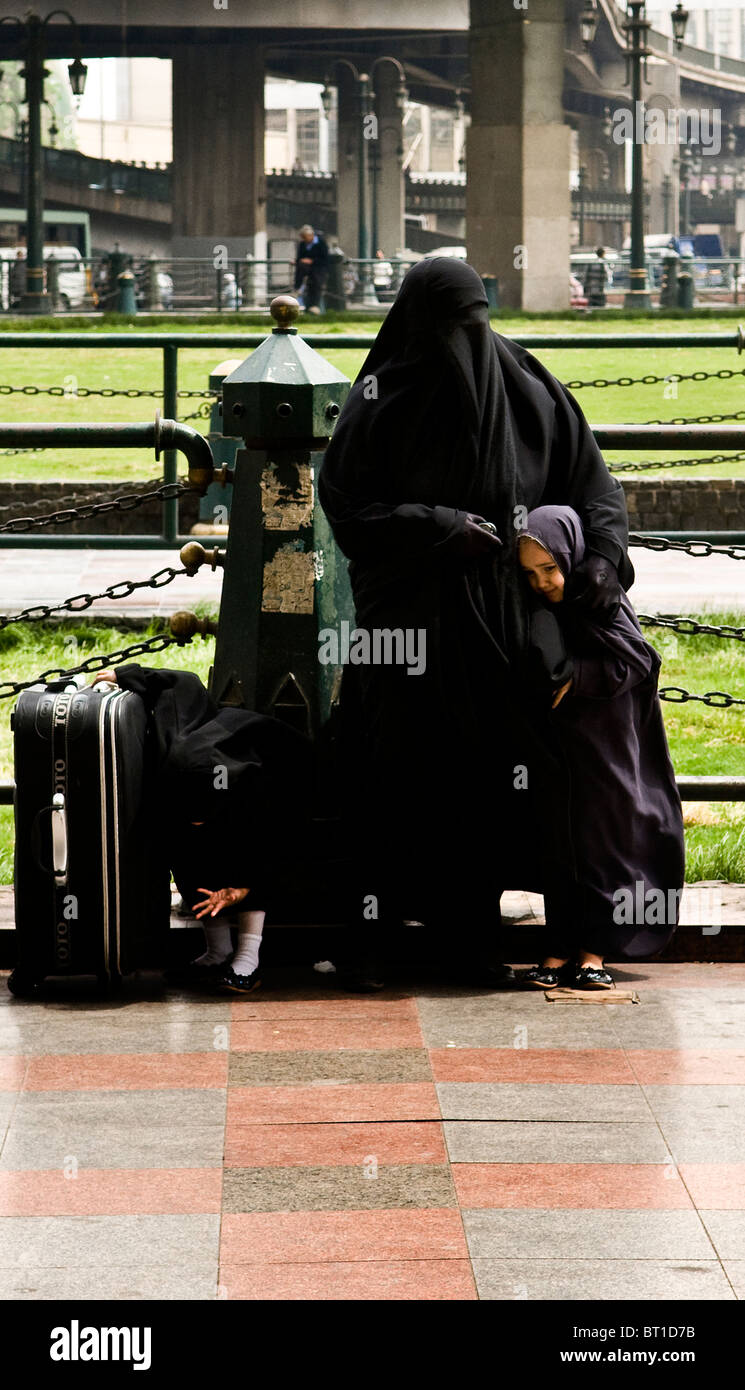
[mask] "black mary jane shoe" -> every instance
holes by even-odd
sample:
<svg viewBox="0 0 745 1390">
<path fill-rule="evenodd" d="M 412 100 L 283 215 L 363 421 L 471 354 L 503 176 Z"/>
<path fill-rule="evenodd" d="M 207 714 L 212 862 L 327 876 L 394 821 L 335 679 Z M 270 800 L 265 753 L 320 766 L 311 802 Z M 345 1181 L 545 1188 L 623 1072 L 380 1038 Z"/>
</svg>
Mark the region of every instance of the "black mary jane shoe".
<svg viewBox="0 0 745 1390">
<path fill-rule="evenodd" d="M 615 988 L 613 977 L 603 968 L 591 966 L 576 967 L 573 982 L 573 988 L 580 990 L 603 990 Z"/>
<path fill-rule="evenodd" d="M 557 988 L 559 985 L 573 983 L 574 967 L 563 966 L 557 967 L 550 967 L 539 965 L 520 973 L 519 982 L 523 987 L 535 988 L 543 990 Z"/>
<path fill-rule="evenodd" d="M 225 989 L 242 994 L 249 994 L 253 992 L 260 986 L 261 982 L 259 977 L 258 968 L 248 975 L 236 973 L 231 966 L 222 968 L 221 976 L 216 982 L 221 989 Z"/>
</svg>

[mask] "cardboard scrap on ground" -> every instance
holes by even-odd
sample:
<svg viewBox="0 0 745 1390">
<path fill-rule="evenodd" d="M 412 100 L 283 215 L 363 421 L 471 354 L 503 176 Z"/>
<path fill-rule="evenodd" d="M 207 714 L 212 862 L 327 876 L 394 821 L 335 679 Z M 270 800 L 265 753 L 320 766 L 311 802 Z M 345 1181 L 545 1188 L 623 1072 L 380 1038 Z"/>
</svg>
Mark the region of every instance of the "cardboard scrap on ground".
<svg viewBox="0 0 745 1390">
<path fill-rule="evenodd" d="M 545 991 L 545 998 L 550 1002 L 556 1002 L 567 1004 L 639 1004 L 640 1000 L 638 993 L 633 990 L 614 989 L 592 990 L 579 990 L 565 987 Z"/>
</svg>

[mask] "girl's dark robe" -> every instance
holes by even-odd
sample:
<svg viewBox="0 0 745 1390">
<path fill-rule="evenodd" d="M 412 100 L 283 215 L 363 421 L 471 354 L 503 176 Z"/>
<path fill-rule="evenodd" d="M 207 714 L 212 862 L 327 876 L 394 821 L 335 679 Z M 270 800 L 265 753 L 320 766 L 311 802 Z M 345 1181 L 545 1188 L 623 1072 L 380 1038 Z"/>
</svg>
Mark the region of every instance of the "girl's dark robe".
<svg viewBox="0 0 745 1390">
<path fill-rule="evenodd" d="M 298 822 L 298 789 L 304 792 L 309 776 L 310 745 L 307 739 L 279 720 L 242 709 L 217 706 L 198 677 L 190 672 L 148 668 L 132 663 L 115 668 L 118 685 L 140 695 L 149 713 L 159 829 L 168 863 L 185 904 L 191 909 L 198 900 L 200 888 L 248 887 L 250 891 L 240 909 L 266 909 L 270 904 L 282 853 L 292 852 L 292 826 Z"/>
<path fill-rule="evenodd" d="M 569 767 L 571 832 L 577 887 L 546 902 L 549 950 L 559 956 L 572 956 L 580 946 L 610 960 L 645 958 L 663 949 L 675 930 L 684 878 L 684 838 L 681 805 L 667 743 L 657 688 L 661 657 L 645 640 L 632 606 L 624 594 L 618 614 L 610 624 L 602 627 L 569 602 L 549 605 L 560 626 L 573 667 L 572 686 L 552 714 Z M 568 507 L 544 507 L 529 515 L 525 531 L 551 553 L 566 579 L 583 556 L 583 539 L 578 516 Z"/>
<path fill-rule="evenodd" d="M 529 643 L 529 604 L 515 566 L 516 523 L 532 508 L 546 501 L 570 502 L 582 516 L 590 549 L 612 561 L 624 586 L 633 582 L 623 490 L 610 476 L 581 410 L 566 390 L 532 355 L 491 330 L 482 282 L 469 266 L 436 257 L 410 269 L 343 408 L 320 472 L 319 495 L 339 545 L 349 559 L 358 627 L 423 629 L 426 634 L 426 671 L 410 677 L 403 666 L 348 667 L 342 689 L 350 726 L 360 729 L 360 752 L 349 794 L 357 824 L 364 893 L 374 894 L 385 876 L 391 896 L 406 901 L 407 914 L 458 915 L 459 925 L 492 915 L 503 887 L 541 886 L 563 872 L 570 852 L 565 783 L 548 720 L 526 719 L 522 694 L 515 686 L 513 664 Z M 534 769 L 534 788 L 552 831 L 529 842 L 524 798 L 515 793 L 515 780 L 528 757 Z M 496 559 L 468 559 L 463 539 L 469 513 L 494 523 L 503 546 Z M 552 690 L 560 683 L 561 670 L 547 668 L 541 675 Z"/>
</svg>

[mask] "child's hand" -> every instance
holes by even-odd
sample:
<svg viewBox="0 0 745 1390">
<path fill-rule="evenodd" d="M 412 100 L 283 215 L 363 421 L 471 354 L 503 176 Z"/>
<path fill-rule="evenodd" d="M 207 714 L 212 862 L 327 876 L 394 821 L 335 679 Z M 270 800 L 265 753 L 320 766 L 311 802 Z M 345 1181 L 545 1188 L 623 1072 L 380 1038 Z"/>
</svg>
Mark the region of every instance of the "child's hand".
<svg viewBox="0 0 745 1390">
<path fill-rule="evenodd" d="M 113 668 L 100 671 L 96 674 L 91 682 L 91 686 L 95 686 L 97 683 L 105 681 L 117 684 L 117 679 L 115 670 Z"/>
<path fill-rule="evenodd" d="M 552 701 L 552 708 L 555 708 L 560 702 L 564 696 L 569 690 L 572 684 L 572 679 L 570 678 L 557 692 Z"/>
<path fill-rule="evenodd" d="M 218 890 L 210 890 L 199 887 L 198 892 L 206 895 L 206 900 L 193 905 L 193 911 L 198 919 L 206 915 L 214 916 L 225 907 L 234 905 L 246 897 L 250 890 L 246 888 L 226 888 Z"/>
</svg>

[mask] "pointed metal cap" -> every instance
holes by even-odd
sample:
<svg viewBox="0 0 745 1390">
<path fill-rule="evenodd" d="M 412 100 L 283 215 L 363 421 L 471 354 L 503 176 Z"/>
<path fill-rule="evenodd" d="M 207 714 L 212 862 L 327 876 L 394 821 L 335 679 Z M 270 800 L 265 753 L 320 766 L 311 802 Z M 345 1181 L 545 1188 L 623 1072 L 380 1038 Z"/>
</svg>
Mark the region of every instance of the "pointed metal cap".
<svg viewBox="0 0 745 1390">
<path fill-rule="evenodd" d="M 349 380 L 315 351 L 298 333 L 293 323 L 301 308 L 293 296 L 283 295 L 273 299 L 270 310 L 277 324 L 269 337 L 223 381 L 223 435 L 242 437 L 258 447 L 278 442 L 302 444 L 312 441 L 320 445 L 329 438 L 350 388 Z"/>
</svg>

